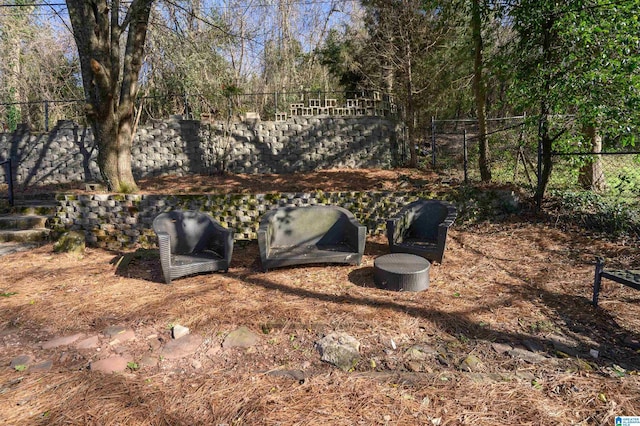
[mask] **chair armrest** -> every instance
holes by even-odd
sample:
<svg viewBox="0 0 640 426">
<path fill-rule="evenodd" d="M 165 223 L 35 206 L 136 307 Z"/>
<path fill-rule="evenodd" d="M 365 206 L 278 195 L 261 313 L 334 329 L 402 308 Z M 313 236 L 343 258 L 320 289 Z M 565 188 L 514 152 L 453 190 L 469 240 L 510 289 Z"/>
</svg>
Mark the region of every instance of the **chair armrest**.
<svg viewBox="0 0 640 426">
<path fill-rule="evenodd" d="M 453 224 L 457 216 L 457 209 L 453 205 L 449 204 L 447 207 L 448 213 L 446 217 L 438 226 L 438 244 L 442 244 L 444 248 L 449 227 L 450 228 Z"/>
<path fill-rule="evenodd" d="M 158 241 L 158 245 L 160 253 L 161 259 L 164 255 L 170 260 L 171 250 L 171 246 L 170 237 L 168 233 L 164 232 L 159 232 L 155 235 L 157 235 Z"/>
<path fill-rule="evenodd" d="M 450 228 L 453 223 L 452 221 L 446 221 L 441 223 L 438 226 L 438 242 L 442 242 L 447 239 L 446 238 L 448 233 L 448 229 Z"/>
<path fill-rule="evenodd" d="M 357 253 L 363 255 L 366 239 L 366 226 L 361 224 L 354 218 L 350 218 L 345 227 L 345 234 L 347 242 L 354 248 L 356 249 Z"/>
<path fill-rule="evenodd" d="M 220 255 L 230 264 L 233 250 L 233 242 L 234 230 L 226 228 L 215 222 L 212 222 L 213 228 L 213 232 L 210 237 L 208 247 Z"/>
<path fill-rule="evenodd" d="M 403 210 L 396 216 L 387 220 L 387 237 L 390 244 L 394 243 L 401 243 L 411 224 L 408 218 L 411 210 Z"/>
<path fill-rule="evenodd" d="M 171 269 L 171 246 L 170 237 L 168 233 L 164 232 L 157 232 L 158 243 L 160 260 L 161 266 L 166 283 L 169 284 L 171 283 L 170 269 Z"/>
<path fill-rule="evenodd" d="M 272 237 L 273 231 L 272 219 L 275 213 L 275 209 L 266 213 L 262 218 L 259 224 L 257 235 L 259 250 L 262 266 L 263 273 L 267 271 L 264 265 L 269 257 Z"/>
</svg>

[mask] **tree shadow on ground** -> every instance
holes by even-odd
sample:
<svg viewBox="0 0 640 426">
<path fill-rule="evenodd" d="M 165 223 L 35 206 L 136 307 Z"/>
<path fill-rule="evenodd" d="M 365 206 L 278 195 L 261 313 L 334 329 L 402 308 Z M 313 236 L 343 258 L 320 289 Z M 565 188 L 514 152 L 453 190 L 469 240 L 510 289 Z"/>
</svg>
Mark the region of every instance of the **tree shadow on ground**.
<svg viewBox="0 0 640 426">
<path fill-rule="evenodd" d="M 254 285 L 303 298 L 338 304 L 369 306 L 394 310 L 417 318 L 431 321 L 446 332 L 453 336 L 464 335 L 468 338 L 493 342 L 504 342 L 519 346 L 525 341 L 532 342 L 546 350 L 548 355 L 554 357 L 561 348 L 575 353 L 579 356 L 585 355 L 585 347 L 566 347 L 566 343 L 554 340 L 554 336 L 545 336 L 519 332 L 507 332 L 492 330 L 477 322 L 469 320 L 466 316 L 471 312 L 451 313 L 433 307 L 425 308 L 407 305 L 399 302 L 386 301 L 373 298 L 362 298 L 349 295 L 330 295 L 310 290 L 288 286 L 268 280 L 268 273 L 261 276 L 235 272 L 229 274 L 250 285 Z M 582 297 L 552 293 L 536 287 L 524 286 L 522 290 L 514 291 L 512 298 L 516 296 L 529 300 L 538 299 L 542 301 L 550 308 L 564 313 L 565 324 L 578 337 L 582 336 L 601 345 L 601 357 L 593 361 L 600 364 L 614 363 L 632 371 L 640 370 L 640 355 L 631 348 L 620 345 L 618 341 L 612 341 L 610 337 L 622 334 L 631 335 L 636 339 L 640 336 L 636 333 L 625 329 L 606 313 L 597 313 L 598 319 L 591 322 L 588 327 L 578 327 L 589 315 L 576 316 L 573 310 L 565 309 L 571 305 L 587 312 L 595 313 L 590 308 L 589 300 Z M 353 282 L 364 287 L 367 274 L 367 270 L 361 272 L 353 271 Z M 488 303 L 481 307 L 490 310 L 493 306 Z M 590 353 L 586 347 L 586 357 Z"/>
</svg>

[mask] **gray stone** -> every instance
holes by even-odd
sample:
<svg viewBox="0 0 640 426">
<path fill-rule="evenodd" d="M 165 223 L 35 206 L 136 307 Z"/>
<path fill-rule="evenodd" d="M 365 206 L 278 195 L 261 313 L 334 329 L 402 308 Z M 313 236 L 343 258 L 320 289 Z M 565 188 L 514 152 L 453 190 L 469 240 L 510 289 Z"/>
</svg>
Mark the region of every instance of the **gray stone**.
<svg viewBox="0 0 640 426">
<path fill-rule="evenodd" d="M 190 333 L 190 332 L 189 328 L 177 324 L 172 327 L 172 336 L 174 339 L 178 339 Z"/>
<path fill-rule="evenodd" d="M 52 368 L 53 364 L 54 363 L 50 360 L 45 360 L 45 361 L 35 364 L 31 365 L 29 369 L 30 372 L 37 372 L 48 371 Z"/>
<path fill-rule="evenodd" d="M 128 364 L 131 360 L 121 356 L 114 356 L 90 363 L 90 370 L 95 371 L 106 373 L 120 372 L 124 371 L 128 368 Z"/>
<path fill-rule="evenodd" d="M 57 253 L 63 252 L 78 255 L 83 255 L 85 251 L 86 244 L 85 237 L 84 233 L 77 231 L 70 231 L 61 235 L 61 237 L 55 242 L 53 247 L 53 251 Z"/>
<path fill-rule="evenodd" d="M 83 333 L 78 333 L 73 335 L 55 338 L 42 344 L 42 349 L 49 349 L 72 344 L 79 339 L 85 336 Z"/>
<path fill-rule="evenodd" d="M 544 347 L 539 343 L 535 341 L 527 339 L 522 342 L 523 344 L 529 351 L 534 352 L 544 352 Z"/>
<path fill-rule="evenodd" d="M 413 360 L 421 361 L 427 359 L 428 356 L 436 353 L 437 352 L 433 347 L 426 345 L 413 345 L 405 351 L 405 355 L 408 359 Z"/>
<path fill-rule="evenodd" d="M 156 337 L 157 338 L 150 338 L 148 341 L 149 348 L 153 351 L 155 351 L 159 350 L 162 345 L 161 341 Z"/>
<path fill-rule="evenodd" d="M 515 358 L 521 359 L 531 364 L 536 364 L 545 361 L 547 358 L 542 355 L 523 349 L 515 348 L 507 352 L 508 354 Z"/>
<path fill-rule="evenodd" d="M 326 336 L 317 342 L 317 348 L 320 353 L 322 361 L 329 363 L 339 368 L 344 371 L 349 371 L 355 367 L 360 360 L 360 356 L 359 352 L 360 344 L 355 338 L 345 333 L 339 332 L 335 332 Z"/>
<path fill-rule="evenodd" d="M 561 354 L 559 355 L 565 354 L 569 356 L 578 356 L 580 353 L 577 342 L 571 340 L 564 336 L 560 335 L 555 335 L 549 338 L 555 350 Z"/>
<path fill-rule="evenodd" d="M 222 343 L 222 347 L 225 348 L 239 347 L 244 348 L 250 347 L 255 345 L 260 342 L 260 337 L 256 334 L 252 332 L 246 327 L 242 326 L 228 334 Z"/>
<path fill-rule="evenodd" d="M 203 338 L 197 335 L 190 334 L 179 339 L 175 339 L 168 342 L 160 352 L 161 356 L 167 359 L 179 359 L 194 354 L 203 341 Z"/>
<path fill-rule="evenodd" d="M 115 345 L 129 341 L 135 339 L 135 332 L 132 330 L 128 329 L 111 337 L 113 337 L 113 338 L 109 345 Z"/>
<path fill-rule="evenodd" d="M 154 367 L 158 365 L 158 358 L 150 355 L 145 355 L 140 359 L 139 363 L 138 363 L 141 368 L 144 367 Z"/>
<path fill-rule="evenodd" d="M 126 331 L 126 327 L 119 325 L 113 325 L 115 326 L 110 326 L 106 328 L 103 332 L 105 335 L 112 337 L 117 336 L 117 335 L 125 332 Z"/>
<path fill-rule="evenodd" d="M 492 343 L 492 345 L 491 345 L 493 349 L 496 353 L 501 354 L 506 353 L 513 349 L 511 345 L 503 343 Z"/>
<path fill-rule="evenodd" d="M 420 362 L 411 360 L 406 363 L 406 367 L 408 371 L 415 372 L 422 372 L 423 370 L 423 366 Z"/>
<path fill-rule="evenodd" d="M 34 243 L 24 242 L 20 242 L 13 241 L 9 242 L 0 242 L 0 256 L 2 256 L 18 252 L 29 250 L 38 246 Z"/>
<path fill-rule="evenodd" d="M 75 347 L 78 349 L 93 349 L 99 346 L 99 338 L 97 335 L 79 341 L 75 343 Z"/>
<path fill-rule="evenodd" d="M 30 355 L 21 355 L 19 356 L 14 358 L 10 363 L 10 367 L 15 369 L 15 368 L 19 366 L 23 366 L 27 367 L 31 365 L 34 360 L 34 358 Z"/>
<path fill-rule="evenodd" d="M 301 383 L 305 381 L 306 377 L 304 371 L 300 370 L 276 370 L 272 371 L 269 371 L 267 374 L 271 376 L 284 377 L 292 379 L 297 381 Z"/>
<path fill-rule="evenodd" d="M 468 372 L 476 372 L 480 370 L 482 365 L 481 361 L 476 355 L 470 354 L 463 360 L 459 366 L 460 370 Z"/>
</svg>

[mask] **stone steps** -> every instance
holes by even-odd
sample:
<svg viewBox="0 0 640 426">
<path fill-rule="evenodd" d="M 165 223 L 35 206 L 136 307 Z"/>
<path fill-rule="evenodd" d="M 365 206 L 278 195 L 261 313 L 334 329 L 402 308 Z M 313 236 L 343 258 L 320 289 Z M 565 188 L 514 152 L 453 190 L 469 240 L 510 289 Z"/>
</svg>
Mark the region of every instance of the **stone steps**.
<svg viewBox="0 0 640 426">
<path fill-rule="evenodd" d="M 8 214 L 6 215 L 0 215 L 0 230 L 23 229 L 46 228 L 48 216 L 32 214 Z"/>
<path fill-rule="evenodd" d="M 47 242 L 50 234 L 50 230 L 46 228 L 40 228 L 38 229 L 14 229 L 0 230 L 0 242 L 32 242 L 30 243 L 39 242 Z"/>
<path fill-rule="evenodd" d="M 0 215 L 0 243 L 12 242 L 23 243 L 45 243 L 49 241 L 50 230 L 48 227 L 48 221 L 54 214 L 56 209 L 56 205 L 54 201 L 50 199 L 20 199 L 15 202 L 14 206 L 10 206 L 4 209 L 4 213 Z"/>
</svg>

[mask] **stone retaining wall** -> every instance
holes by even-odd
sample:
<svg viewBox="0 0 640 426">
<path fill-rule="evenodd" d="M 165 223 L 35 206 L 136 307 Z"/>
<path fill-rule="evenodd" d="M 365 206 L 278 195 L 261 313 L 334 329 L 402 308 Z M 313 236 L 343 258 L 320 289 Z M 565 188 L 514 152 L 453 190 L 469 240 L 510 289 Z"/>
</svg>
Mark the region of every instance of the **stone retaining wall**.
<svg viewBox="0 0 640 426">
<path fill-rule="evenodd" d="M 262 122 L 258 120 L 249 122 L 202 124 L 198 121 L 173 119 L 154 122 L 139 129 L 132 148 L 132 169 L 136 178 L 170 174 L 177 175 L 214 173 L 223 169 L 236 173 L 290 173 L 337 167 L 352 168 L 388 168 L 397 164 L 402 134 L 401 125 L 382 117 L 295 117 L 283 122 Z M 95 182 L 101 180 L 96 161 L 97 153 L 91 130 L 69 121 L 60 121 L 50 133 L 32 134 L 25 128 L 19 128 L 14 133 L 0 133 L 0 161 L 12 158 L 14 181 L 18 187 L 71 182 Z M 0 182 L 5 182 L 4 169 L 0 167 Z"/>
<path fill-rule="evenodd" d="M 214 194 L 165 196 L 161 195 L 116 195 L 106 194 L 84 195 L 59 195 L 57 212 L 52 224 L 55 231 L 59 233 L 71 230 L 84 231 L 88 245 L 117 250 L 135 247 L 151 247 L 156 245 L 156 238 L 152 228 L 153 219 L 161 212 L 176 209 L 186 209 L 203 211 L 209 213 L 224 226 L 235 230 L 235 240 L 256 240 L 260 217 L 267 211 L 282 206 L 296 206 L 320 204 L 337 205 L 350 210 L 367 229 L 370 235 L 384 233 L 386 226 L 386 219 L 396 214 L 402 206 L 420 197 L 432 198 L 432 194 L 425 192 L 318 192 L 308 193 L 250 194 Z"/>
</svg>

